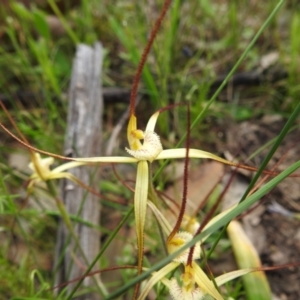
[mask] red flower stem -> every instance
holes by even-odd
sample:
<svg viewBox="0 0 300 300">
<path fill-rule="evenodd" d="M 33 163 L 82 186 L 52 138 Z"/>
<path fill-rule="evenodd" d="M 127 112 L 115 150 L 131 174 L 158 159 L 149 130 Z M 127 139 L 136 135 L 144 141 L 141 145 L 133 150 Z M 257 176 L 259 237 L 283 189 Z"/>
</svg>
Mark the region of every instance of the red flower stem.
<svg viewBox="0 0 300 300">
<path fill-rule="evenodd" d="M 139 81 L 140 81 L 141 74 L 146 61 L 148 55 L 153 44 L 154 40 L 161 25 L 162 21 L 165 16 L 168 9 L 171 3 L 171 0 L 166 0 L 164 3 L 163 7 L 159 16 L 154 25 L 151 32 L 150 37 L 143 52 L 138 66 L 135 75 L 132 88 L 130 100 L 130 116 L 135 114 L 135 105 L 137 94 Z"/>
<path fill-rule="evenodd" d="M 183 190 L 182 201 L 180 211 L 175 225 L 167 240 L 168 244 L 179 230 L 184 216 L 187 202 L 188 186 L 189 157 L 190 141 L 190 107 L 188 102 L 187 109 L 187 125 L 186 146 L 186 153 L 184 163 L 184 169 L 183 186 Z"/>
<path fill-rule="evenodd" d="M 213 215 L 219 206 L 221 202 L 229 188 L 236 174 L 237 169 L 235 169 L 232 173 L 229 180 L 226 185 L 222 192 L 219 196 L 216 202 L 206 216 L 202 222 L 198 229 L 194 235 L 195 236 L 199 235 L 207 224 L 211 219 Z M 190 248 L 190 250 L 189 255 L 187 261 L 187 265 L 192 266 L 193 256 L 195 246 L 194 246 Z"/>
</svg>

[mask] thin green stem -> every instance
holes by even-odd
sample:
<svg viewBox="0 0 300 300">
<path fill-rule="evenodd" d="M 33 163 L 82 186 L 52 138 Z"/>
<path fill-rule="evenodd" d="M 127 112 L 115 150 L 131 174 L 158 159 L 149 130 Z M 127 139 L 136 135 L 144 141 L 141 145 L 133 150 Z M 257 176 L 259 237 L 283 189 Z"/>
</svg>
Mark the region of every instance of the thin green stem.
<svg viewBox="0 0 300 300">
<path fill-rule="evenodd" d="M 74 44 L 78 44 L 79 42 L 79 40 L 74 32 L 71 28 L 67 21 L 66 22 L 65 18 L 59 9 L 57 5 L 54 0 L 48 0 L 48 4 L 49 4 L 51 8 L 59 19 L 63 25 L 66 31 L 67 32 L 74 43 Z"/>
</svg>

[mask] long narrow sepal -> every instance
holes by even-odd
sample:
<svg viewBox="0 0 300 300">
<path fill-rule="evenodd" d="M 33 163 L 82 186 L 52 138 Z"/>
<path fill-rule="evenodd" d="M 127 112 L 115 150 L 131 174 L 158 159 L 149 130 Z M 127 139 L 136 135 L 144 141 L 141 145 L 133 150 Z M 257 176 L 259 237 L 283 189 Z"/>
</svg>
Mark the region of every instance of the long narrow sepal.
<svg viewBox="0 0 300 300">
<path fill-rule="evenodd" d="M 196 149 L 189 149 L 189 158 L 206 158 L 218 161 L 222 163 L 234 166 L 238 165 L 234 163 L 220 157 L 209 152 Z M 180 148 L 176 149 L 172 149 L 164 150 L 157 156 L 156 160 L 164 159 L 185 158 L 186 154 L 186 149 L 184 148 Z"/>
<path fill-rule="evenodd" d="M 140 274 L 142 268 L 143 257 L 144 243 L 144 231 L 146 215 L 147 204 L 148 192 L 149 174 L 148 161 L 140 161 L 137 165 L 137 177 L 135 189 L 134 203 L 135 217 L 136 227 L 138 251 L 138 269 Z"/>
<path fill-rule="evenodd" d="M 171 233 L 172 229 L 171 225 L 169 223 L 160 211 L 155 205 L 153 202 L 149 201 L 147 203 L 149 207 L 152 211 L 156 218 L 158 222 L 162 228 L 165 234 L 168 235 Z"/>
<path fill-rule="evenodd" d="M 219 300 L 223 300 L 223 298 L 218 291 L 211 280 L 210 280 L 204 272 L 199 266 L 197 263 L 193 262 L 192 265 L 193 270 L 194 268 L 195 280 L 196 282 L 202 291 L 210 295 L 216 299 Z"/>
<path fill-rule="evenodd" d="M 40 154 L 38 153 L 32 153 L 31 158 L 32 162 L 28 165 L 30 169 L 34 171 L 33 176 L 35 176 L 41 179 L 42 180 L 47 180 L 48 178 L 51 173 L 50 167 L 54 162 L 54 158 L 52 157 L 41 158 Z"/>
<path fill-rule="evenodd" d="M 78 162 L 82 162 L 87 164 L 100 163 L 136 163 L 138 160 L 136 158 L 123 156 L 113 156 L 111 157 L 97 157 L 79 158 L 72 158 L 71 160 Z"/>
<path fill-rule="evenodd" d="M 157 272 L 153 273 L 152 277 L 150 279 L 143 288 L 143 289 L 138 299 L 138 300 L 142 300 L 146 298 L 153 286 L 160 281 L 168 274 L 174 270 L 174 269 L 180 265 L 180 263 L 176 262 L 171 262 L 165 266 Z"/>
<path fill-rule="evenodd" d="M 51 172 L 57 174 L 55 173 L 59 173 L 69 169 L 85 165 L 87 164 L 84 162 L 77 162 L 73 161 L 75 162 L 68 162 L 61 165 L 53 169 Z"/>
<path fill-rule="evenodd" d="M 226 273 L 215 278 L 215 280 L 217 284 L 217 286 L 220 286 L 232 280 L 242 276 L 250 273 L 253 272 L 258 271 L 255 269 L 247 268 L 249 269 L 245 269 L 233 271 Z"/>
<path fill-rule="evenodd" d="M 159 115 L 159 111 L 158 111 L 152 115 L 149 120 L 146 127 L 145 131 L 149 131 L 154 132 L 155 126 Z"/>
</svg>

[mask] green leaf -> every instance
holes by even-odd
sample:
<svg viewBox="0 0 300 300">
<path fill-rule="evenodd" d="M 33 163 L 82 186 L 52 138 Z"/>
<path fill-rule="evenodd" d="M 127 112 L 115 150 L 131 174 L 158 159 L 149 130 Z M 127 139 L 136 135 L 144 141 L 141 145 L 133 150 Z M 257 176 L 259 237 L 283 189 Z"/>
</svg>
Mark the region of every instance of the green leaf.
<svg viewBox="0 0 300 300">
<path fill-rule="evenodd" d="M 33 20 L 35 28 L 39 33 L 39 34 L 47 40 L 51 39 L 50 38 L 50 31 L 46 18 L 45 14 L 43 13 L 39 10 L 34 10 L 33 13 Z"/>
<path fill-rule="evenodd" d="M 258 270 L 262 267 L 259 255 L 256 250 L 251 241 L 246 234 L 243 229 L 241 225 L 238 221 L 234 220 L 227 226 L 227 232 L 232 244 L 233 251 L 236 258 L 237 263 L 240 269 L 257 268 Z M 244 286 L 248 300 L 270 300 L 272 297 L 270 287 L 268 281 L 264 272 L 260 271 L 254 273 L 248 274 L 243 277 Z"/>
<path fill-rule="evenodd" d="M 24 5 L 20 3 L 14 2 L 15 3 L 11 3 L 11 7 L 13 11 L 20 19 L 25 20 L 30 20 L 32 19 L 32 15 L 31 13 Z"/>
</svg>

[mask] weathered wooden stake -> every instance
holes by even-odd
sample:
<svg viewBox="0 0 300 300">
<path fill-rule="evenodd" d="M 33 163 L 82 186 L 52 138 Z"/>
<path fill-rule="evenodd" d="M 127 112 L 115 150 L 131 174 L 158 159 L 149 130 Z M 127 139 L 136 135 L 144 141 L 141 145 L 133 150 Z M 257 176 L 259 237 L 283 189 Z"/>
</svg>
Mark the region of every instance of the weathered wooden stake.
<svg viewBox="0 0 300 300">
<path fill-rule="evenodd" d="M 76 56 L 74 60 L 73 65 L 69 95 L 68 121 L 65 142 L 65 155 L 73 157 L 83 157 L 100 156 L 100 149 L 102 125 L 102 118 L 103 102 L 102 97 L 101 74 L 103 55 L 103 49 L 101 43 L 97 43 L 92 47 L 81 44 L 77 46 Z M 99 231 L 78 222 L 73 223 L 74 228 L 82 249 L 85 255 L 85 259 L 81 254 L 65 225 L 61 222 L 58 233 L 55 262 L 56 274 L 56 284 L 60 284 L 78 277 L 82 276 L 87 267 L 87 261 L 90 263 L 95 257 L 99 251 L 100 245 L 100 240 Z M 69 214 L 78 216 L 90 223 L 98 225 L 100 220 L 100 207 L 98 198 L 72 182 L 66 180 L 62 183 L 61 192 L 61 199 L 63 199 L 66 209 Z M 97 191 L 99 188 L 99 172 L 97 167 L 86 166 L 74 169 L 71 172 L 84 183 Z M 100 295 L 96 293 L 91 293 L 75 298 L 80 300 L 89 299 L 100 299 Z M 83 283 L 84 287 L 95 287 L 95 280 L 92 278 L 86 278 Z M 74 284 L 68 284 L 69 292 L 74 286 Z"/>
</svg>

